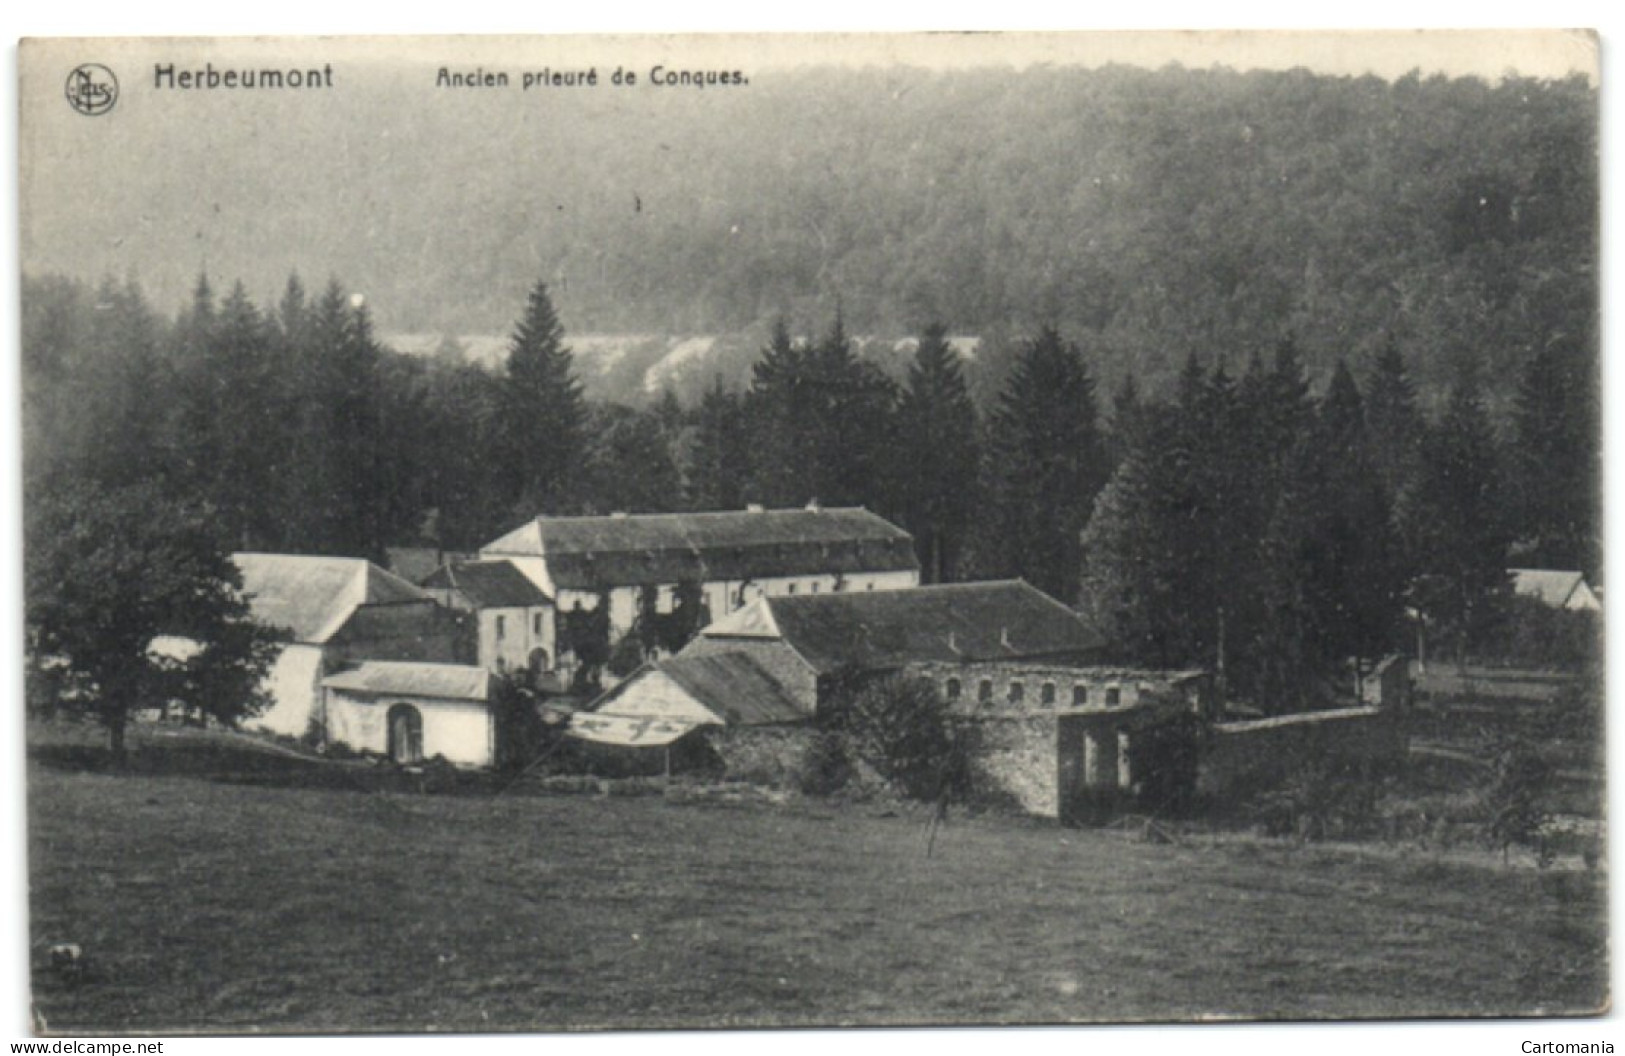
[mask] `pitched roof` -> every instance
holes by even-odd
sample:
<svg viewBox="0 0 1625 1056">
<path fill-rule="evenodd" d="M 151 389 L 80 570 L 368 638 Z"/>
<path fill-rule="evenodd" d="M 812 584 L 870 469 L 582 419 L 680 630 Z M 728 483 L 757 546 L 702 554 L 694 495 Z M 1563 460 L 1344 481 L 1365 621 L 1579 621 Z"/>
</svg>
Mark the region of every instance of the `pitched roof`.
<svg viewBox="0 0 1625 1056">
<path fill-rule="evenodd" d="M 849 666 L 869 670 L 888 669 L 919 661 L 955 662 L 1074 655 L 1097 651 L 1103 644 L 1074 611 L 1021 580 L 940 585 L 903 590 L 764 597 L 701 630 L 705 638 L 780 638 L 822 673 Z"/>
<path fill-rule="evenodd" d="M 803 721 L 809 717 L 789 696 L 779 682 L 749 656 L 741 652 L 725 652 L 706 656 L 674 657 L 660 662 L 655 666 L 680 686 L 695 700 L 730 725 L 763 725 Z"/>
<path fill-rule="evenodd" d="M 483 702 L 488 699 L 489 673 L 482 667 L 436 663 L 384 661 L 365 661 L 359 667 L 324 678 L 322 683 L 325 687 L 373 695 L 399 695 L 453 700 Z"/>
<path fill-rule="evenodd" d="M 1535 597 L 1544 603 L 1555 608 L 1565 607 L 1575 593 L 1584 583 L 1584 575 L 1578 571 L 1535 569 L 1508 569 L 1512 576 L 1515 594 Z"/>
<path fill-rule="evenodd" d="M 786 575 L 918 569 L 911 535 L 863 508 L 797 509 L 587 517 L 539 517 L 482 548 L 483 556 L 544 556 L 555 587 L 588 590 L 610 585 L 668 584 L 683 581 L 745 580 Z"/>
<path fill-rule="evenodd" d="M 451 589 L 461 593 L 478 609 L 544 606 L 552 600 L 509 560 L 456 563 L 443 565 L 420 582 L 423 587 L 431 589 Z"/>
<path fill-rule="evenodd" d="M 262 624 L 289 629 L 295 641 L 320 644 L 336 633 L 359 605 L 431 600 L 429 595 L 403 579 L 363 559 L 284 554 L 238 553 L 231 555 L 241 574 L 253 617 Z"/>
<path fill-rule="evenodd" d="M 477 554 L 444 550 L 434 547 L 384 547 L 388 570 L 412 583 L 421 584 L 425 578 L 446 563 L 472 561 L 477 559 Z"/>
</svg>

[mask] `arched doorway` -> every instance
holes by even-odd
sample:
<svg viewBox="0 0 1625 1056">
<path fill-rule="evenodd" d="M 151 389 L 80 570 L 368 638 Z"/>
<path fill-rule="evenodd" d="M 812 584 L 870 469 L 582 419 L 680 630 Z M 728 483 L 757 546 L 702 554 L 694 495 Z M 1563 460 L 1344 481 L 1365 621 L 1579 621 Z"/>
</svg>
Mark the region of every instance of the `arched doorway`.
<svg viewBox="0 0 1625 1056">
<path fill-rule="evenodd" d="M 395 704 L 387 713 L 388 735 L 388 750 L 390 759 L 397 764 L 409 765 L 421 762 L 423 755 L 421 714 L 416 707 L 408 704 Z"/>
</svg>

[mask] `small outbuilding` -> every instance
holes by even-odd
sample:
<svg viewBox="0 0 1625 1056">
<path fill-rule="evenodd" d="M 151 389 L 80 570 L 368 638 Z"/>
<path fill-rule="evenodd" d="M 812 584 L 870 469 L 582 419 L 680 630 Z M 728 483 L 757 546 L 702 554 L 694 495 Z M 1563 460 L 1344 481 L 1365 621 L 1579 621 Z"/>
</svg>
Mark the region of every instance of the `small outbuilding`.
<svg viewBox="0 0 1625 1056">
<path fill-rule="evenodd" d="M 1554 609 L 1596 612 L 1601 611 L 1601 602 L 1581 571 L 1540 569 L 1509 569 L 1515 595 L 1533 598 Z"/>
<path fill-rule="evenodd" d="M 710 655 L 675 657 L 644 666 L 597 700 L 593 714 L 635 717 L 657 717 L 696 725 L 774 725 L 803 722 L 811 715 L 796 703 L 780 683 L 750 656 L 736 651 Z"/>
<path fill-rule="evenodd" d="M 495 764 L 497 727 L 490 705 L 490 673 L 480 666 L 392 661 L 365 661 L 358 666 L 323 679 L 324 728 L 329 743 L 340 743 L 356 751 L 381 755 L 406 766 L 439 756 L 460 767 L 487 767 Z"/>
</svg>

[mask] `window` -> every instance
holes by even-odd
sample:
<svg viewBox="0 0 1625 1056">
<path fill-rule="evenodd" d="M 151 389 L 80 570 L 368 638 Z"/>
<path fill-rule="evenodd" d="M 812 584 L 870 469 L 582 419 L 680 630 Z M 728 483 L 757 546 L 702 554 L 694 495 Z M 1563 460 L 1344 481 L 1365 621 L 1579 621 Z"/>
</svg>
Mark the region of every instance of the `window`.
<svg viewBox="0 0 1625 1056">
<path fill-rule="evenodd" d="M 495 636 L 498 641 L 505 639 L 506 627 L 506 617 L 502 615 L 498 615 L 495 619 Z"/>
<path fill-rule="evenodd" d="M 948 678 L 945 684 L 944 690 L 946 699 L 951 702 L 959 700 L 962 690 L 961 681 L 956 678 Z"/>
<path fill-rule="evenodd" d="M 797 584 L 793 582 L 788 585 L 787 593 L 794 596 L 797 592 Z"/>
<path fill-rule="evenodd" d="M 1074 707 L 1079 707 L 1086 706 L 1089 702 L 1089 694 L 1088 685 L 1079 683 L 1075 685 L 1073 689 L 1072 702 Z"/>
<path fill-rule="evenodd" d="M 1056 685 L 1052 682 L 1044 682 L 1041 688 L 1041 704 L 1045 706 L 1054 706 L 1056 702 Z"/>
<path fill-rule="evenodd" d="M 978 689 L 978 702 L 985 704 L 990 704 L 993 699 L 993 684 L 991 680 L 985 679 L 980 681 Z"/>
<path fill-rule="evenodd" d="M 1024 684 L 1019 681 L 1013 681 L 1009 684 L 1008 691 L 1008 702 L 1013 705 L 1018 705 L 1024 702 Z"/>
<path fill-rule="evenodd" d="M 874 591 L 874 584 L 872 581 L 868 581 L 865 586 L 866 591 Z"/>
<path fill-rule="evenodd" d="M 533 633 L 537 636 L 541 636 L 544 632 L 543 631 L 544 624 L 543 613 L 537 612 L 533 616 L 534 624 L 534 629 Z"/>
<path fill-rule="evenodd" d="M 1114 706 L 1120 704 L 1121 700 L 1121 689 L 1117 686 L 1108 686 L 1105 692 L 1105 704 L 1108 706 Z"/>
<path fill-rule="evenodd" d="M 820 592 L 820 584 L 815 581 L 810 584 L 810 591 L 815 594 Z"/>
</svg>

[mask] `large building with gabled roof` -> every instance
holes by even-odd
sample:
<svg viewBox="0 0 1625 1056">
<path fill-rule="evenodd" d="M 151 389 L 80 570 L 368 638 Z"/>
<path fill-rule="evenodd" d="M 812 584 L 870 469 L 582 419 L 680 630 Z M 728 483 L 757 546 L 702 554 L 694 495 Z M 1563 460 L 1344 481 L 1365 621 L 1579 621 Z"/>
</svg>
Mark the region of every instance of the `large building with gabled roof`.
<svg viewBox="0 0 1625 1056">
<path fill-rule="evenodd" d="M 681 661 L 726 655 L 747 657 L 773 679 L 808 718 L 816 713 L 821 698 L 841 676 L 870 676 L 908 671 L 924 664 L 972 664 L 989 661 L 1086 664 L 1099 658 L 1103 648 L 1101 640 L 1073 610 L 1021 580 L 936 585 L 900 591 L 763 597 L 707 626 L 676 658 Z"/>
<path fill-rule="evenodd" d="M 356 661 L 365 659 L 455 662 L 471 658 L 459 620 L 422 589 L 368 561 L 355 558 L 239 552 L 231 556 L 241 575 L 252 617 L 261 624 L 282 630 L 289 638 L 266 678 L 273 705 L 249 724 L 276 733 L 301 737 L 320 716 L 323 678 Z"/>
<path fill-rule="evenodd" d="M 910 534 L 864 508 L 821 508 L 813 504 L 807 508 L 579 517 L 538 517 L 480 548 L 482 560 L 509 560 L 554 600 L 559 613 L 593 608 L 607 598 L 611 633 L 618 637 L 631 628 L 646 594 L 654 600 L 657 612 L 670 612 L 680 584 L 698 584 L 707 613 L 713 620 L 731 614 L 759 598 L 877 592 L 918 586 L 920 569 Z"/>
</svg>

